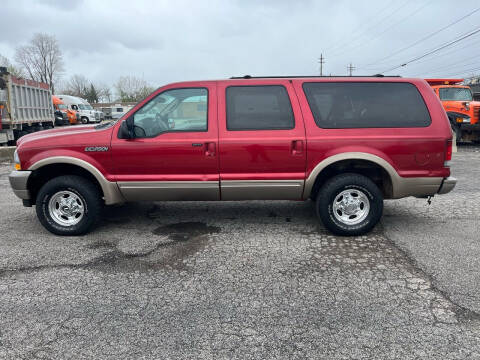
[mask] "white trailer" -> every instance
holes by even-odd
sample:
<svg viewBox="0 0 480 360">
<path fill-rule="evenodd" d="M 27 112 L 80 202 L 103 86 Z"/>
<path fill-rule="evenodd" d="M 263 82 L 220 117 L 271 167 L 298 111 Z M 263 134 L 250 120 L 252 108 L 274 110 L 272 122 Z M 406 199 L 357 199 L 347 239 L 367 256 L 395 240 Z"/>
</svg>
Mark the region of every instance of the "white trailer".
<svg viewBox="0 0 480 360">
<path fill-rule="evenodd" d="M 0 67 L 0 145 L 13 145 L 18 138 L 29 133 L 54 127 L 54 113 L 51 92 L 48 84 L 18 78 L 8 73 L 5 67 Z"/>
</svg>

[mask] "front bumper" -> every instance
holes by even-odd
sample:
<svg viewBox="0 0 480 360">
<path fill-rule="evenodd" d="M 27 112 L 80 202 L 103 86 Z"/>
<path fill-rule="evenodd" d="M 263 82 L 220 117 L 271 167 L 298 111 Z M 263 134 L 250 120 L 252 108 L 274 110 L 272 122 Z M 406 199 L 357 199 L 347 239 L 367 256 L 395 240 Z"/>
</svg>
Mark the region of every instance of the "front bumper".
<svg viewBox="0 0 480 360">
<path fill-rule="evenodd" d="M 9 181 L 15 195 L 21 199 L 26 200 L 30 199 L 30 194 L 28 190 L 27 185 L 28 179 L 32 172 L 30 171 L 12 171 L 9 176 Z"/>
<path fill-rule="evenodd" d="M 438 191 L 438 194 L 444 194 L 448 193 L 453 190 L 457 182 L 457 179 L 453 177 L 447 177 L 449 178 L 444 178 L 440 187 Z"/>
<path fill-rule="evenodd" d="M 466 131 L 472 131 L 476 132 L 480 131 L 480 123 L 470 124 L 469 122 L 468 124 L 464 123 L 459 123 L 460 129 Z"/>
</svg>

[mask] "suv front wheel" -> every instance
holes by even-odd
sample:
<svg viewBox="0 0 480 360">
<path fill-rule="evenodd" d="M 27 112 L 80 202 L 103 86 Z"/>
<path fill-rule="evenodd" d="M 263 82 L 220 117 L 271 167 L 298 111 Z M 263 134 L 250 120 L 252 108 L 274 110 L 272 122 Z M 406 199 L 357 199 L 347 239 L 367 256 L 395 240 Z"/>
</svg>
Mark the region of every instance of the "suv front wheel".
<svg viewBox="0 0 480 360">
<path fill-rule="evenodd" d="M 82 177 L 70 175 L 53 178 L 45 183 L 40 190 L 37 196 L 36 205 L 36 212 L 39 220 L 46 229 L 55 234 L 60 235 L 81 235 L 87 233 L 96 223 L 101 215 L 102 203 L 101 195 L 98 189 L 93 183 Z"/>
<path fill-rule="evenodd" d="M 361 235 L 367 233 L 377 224 L 381 217 L 383 210 L 383 197 L 380 190 L 373 181 L 363 175 L 352 173 L 347 173 L 333 177 L 326 182 L 319 191 L 316 201 L 316 206 L 317 214 L 327 229 L 337 235 L 350 236 Z"/>
</svg>

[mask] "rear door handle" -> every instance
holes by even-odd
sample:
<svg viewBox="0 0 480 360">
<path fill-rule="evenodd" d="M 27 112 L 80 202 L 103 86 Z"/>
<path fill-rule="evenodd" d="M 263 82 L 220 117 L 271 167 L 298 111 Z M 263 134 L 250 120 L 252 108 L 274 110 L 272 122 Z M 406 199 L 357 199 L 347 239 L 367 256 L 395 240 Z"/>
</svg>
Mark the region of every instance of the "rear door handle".
<svg viewBox="0 0 480 360">
<path fill-rule="evenodd" d="M 205 155 L 208 156 L 212 157 L 215 156 L 216 150 L 216 146 L 215 142 L 206 142 L 205 145 Z"/>
<path fill-rule="evenodd" d="M 300 155 L 303 153 L 304 147 L 303 140 L 293 140 L 291 146 L 291 151 L 292 155 Z"/>
</svg>

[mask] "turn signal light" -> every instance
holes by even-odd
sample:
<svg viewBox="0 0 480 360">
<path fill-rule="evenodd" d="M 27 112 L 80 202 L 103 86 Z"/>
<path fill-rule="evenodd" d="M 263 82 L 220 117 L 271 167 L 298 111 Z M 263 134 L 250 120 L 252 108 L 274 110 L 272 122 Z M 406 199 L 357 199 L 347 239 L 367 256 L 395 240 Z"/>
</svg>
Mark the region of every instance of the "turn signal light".
<svg viewBox="0 0 480 360">
<path fill-rule="evenodd" d="M 20 163 L 15 163 L 14 166 L 15 170 L 20 171 L 21 170 L 21 166 Z"/>
</svg>

